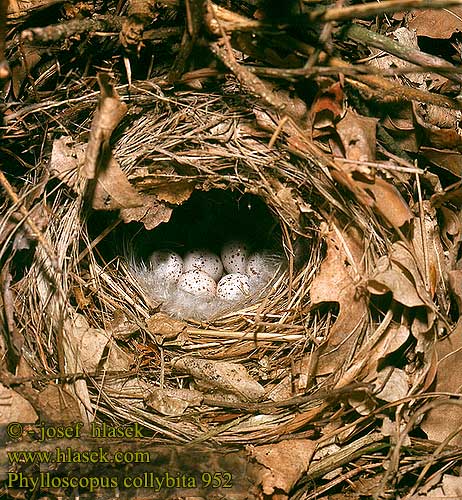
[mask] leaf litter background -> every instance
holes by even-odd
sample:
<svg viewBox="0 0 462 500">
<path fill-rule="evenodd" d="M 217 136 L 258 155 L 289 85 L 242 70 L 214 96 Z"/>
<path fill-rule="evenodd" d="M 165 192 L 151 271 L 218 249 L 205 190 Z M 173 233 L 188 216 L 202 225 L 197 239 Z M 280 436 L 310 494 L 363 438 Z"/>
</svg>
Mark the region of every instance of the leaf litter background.
<svg viewBox="0 0 462 500">
<path fill-rule="evenodd" d="M 151 433 L 144 447 L 155 450 L 159 471 L 232 470 L 237 481 L 225 498 L 406 498 L 462 498 L 460 372 L 462 281 L 460 261 L 461 223 L 460 41 L 462 2 L 435 1 L 429 11 L 422 1 L 346 2 L 208 2 L 156 2 L 1 2 L 0 74 L 2 78 L 1 181 L 4 193 L 1 224 L 2 308 L 1 422 L 26 422 L 33 434 L 36 422 L 106 421 L 113 424 L 140 423 Z M 290 268 L 261 301 L 206 323 L 172 318 L 160 310 L 129 275 L 123 256 L 109 253 L 105 242 L 121 236 L 130 221 L 149 231 L 169 221 L 174 210 L 196 193 L 215 189 L 255 193 L 269 206 L 280 226 Z M 32 493 L 2 488 L 3 498 L 67 498 L 76 492 L 53 490 Z M 141 491 L 120 493 L 130 498 L 192 498 L 191 492 Z M 20 441 L 5 441 L 5 449 L 54 449 L 60 442 L 40 445 L 26 436 Z M 193 498 L 218 498 L 216 491 L 195 491 Z M 86 448 L 96 445 L 86 438 L 74 446 Z M 112 498 L 115 492 L 99 491 L 101 497 Z M 127 440 L 117 446 L 140 447 Z"/>
</svg>

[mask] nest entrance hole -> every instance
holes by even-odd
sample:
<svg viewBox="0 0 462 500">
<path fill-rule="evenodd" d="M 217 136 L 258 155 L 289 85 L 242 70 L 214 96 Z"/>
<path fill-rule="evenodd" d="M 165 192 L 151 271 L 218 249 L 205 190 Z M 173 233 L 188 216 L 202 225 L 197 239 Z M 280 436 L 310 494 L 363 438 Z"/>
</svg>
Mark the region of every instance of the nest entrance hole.
<svg viewBox="0 0 462 500">
<path fill-rule="evenodd" d="M 193 192 L 189 199 L 179 206 L 175 208 L 169 221 L 161 224 L 151 231 L 138 230 L 133 236 L 130 246 L 133 250 L 135 257 L 144 260 L 155 250 L 173 250 L 181 254 L 195 248 L 205 248 L 218 254 L 225 243 L 231 240 L 237 240 L 246 242 L 250 248 L 256 250 L 266 248 L 281 251 L 282 247 L 281 242 L 282 234 L 279 222 L 263 200 L 256 195 L 229 190 L 213 189 L 207 192 L 197 190 Z"/>
</svg>

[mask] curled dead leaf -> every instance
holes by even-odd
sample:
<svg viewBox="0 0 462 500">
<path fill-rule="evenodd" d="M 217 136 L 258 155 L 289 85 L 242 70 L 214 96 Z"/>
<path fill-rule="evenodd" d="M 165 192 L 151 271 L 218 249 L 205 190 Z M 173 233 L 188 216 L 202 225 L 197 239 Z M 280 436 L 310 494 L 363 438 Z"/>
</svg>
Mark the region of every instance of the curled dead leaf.
<svg viewBox="0 0 462 500">
<path fill-rule="evenodd" d="M 81 171 L 82 175 L 89 179 L 93 179 L 98 176 L 100 168 L 105 160 L 107 160 L 108 154 L 110 148 L 109 141 L 112 134 L 115 129 L 127 112 L 127 105 L 121 101 L 116 90 L 111 84 L 109 80 L 109 75 L 100 72 L 97 77 L 100 88 L 101 96 L 92 123 L 86 154 L 85 163 Z"/>
</svg>

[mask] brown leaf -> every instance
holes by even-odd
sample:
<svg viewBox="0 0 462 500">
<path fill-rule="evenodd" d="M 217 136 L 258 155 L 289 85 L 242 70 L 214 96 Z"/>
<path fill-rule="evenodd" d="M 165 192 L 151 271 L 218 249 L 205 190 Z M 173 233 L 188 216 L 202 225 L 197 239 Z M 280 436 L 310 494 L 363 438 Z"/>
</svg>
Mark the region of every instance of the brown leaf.
<svg viewBox="0 0 462 500">
<path fill-rule="evenodd" d="M 382 125 L 393 138 L 394 140 L 403 150 L 411 152 L 418 152 L 420 143 L 417 136 L 416 127 L 413 109 L 411 103 L 402 103 L 401 106 L 391 109 L 389 114 L 382 120 Z"/>
<path fill-rule="evenodd" d="M 408 205 L 402 197 L 398 190 L 392 185 L 383 179 L 376 176 L 374 183 L 370 184 L 358 181 L 359 186 L 365 191 L 371 193 L 374 200 L 373 207 L 390 223 L 392 227 L 397 228 L 402 227 L 405 223 L 409 223 L 412 219 L 413 215 Z"/>
<path fill-rule="evenodd" d="M 61 180 L 68 186 L 79 192 L 78 185 L 79 177 L 79 173 L 85 162 L 85 145 L 81 143 L 75 144 L 72 138 L 67 135 L 53 141 L 51 157 L 49 168 L 51 174 Z"/>
<path fill-rule="evenodd" d="M 225 392 L 230 392 L 239 396 L 245 400 L 259 400 L 265 395 L 265 389 L 249 375 L 244 366 L 233 363 L 201 359 L 196 357 L 186 356 L 172 360 L 172 369 L 189 374 L 202 383 L 214 389 L 220 389 Z"/>
<path fill-rule="evenodd" d="M 135 357 L 133 353 L 128 353 L 118 346 L 116 342 L 111 339 L 107 345 L 108 349 L 107 357 L 105 357 L 104 362 L 105 363 L 101 365 L 101 369 L 105 369 L 110 370 L 123 372 L 125 371 L 129 371 L 135 362 Z"/>
<path fill-rule="evenodd" d="M 200 391 L 185 389 L 164 389 L 156 388 L 151 390 L 150 394 L 145 401 L 147 405 L 164 415 L 171 416 L 179 416 L 183 414 L 189 406 L 200 406 L 203 400 L 203 395 Z"/>
<path fill-rule="evenodd" d="M 275 495 L 283 493 L 288 494 L 295 484 L 308 469 L 312 457 L 316 447 L 316 442 L 304 439 L 296 439 L 282 441 L 275 444 L 246 448 L 250 452 L 250 456 L 263 466 L 256 474 L 256 479 L 261 485 L 263 494 L 274 499 Z"/>
<path fill-rule="evenodd" d="M 145 398 L 149 396 L 152 386 L 140 378 L 123 376 L 119 378 L 115 377 L 106 377 L 104 380 L 104 391 L 116 398 L 118 403 L 127 405 L 145 410 L 146 408 L 144 402 Z"/>
<path fill-rule="evenodd" d="M 426 103 L 413 102 L 414 115 L 417 122 L 423 130 L 425 134 L 427 144 L 436 148 L 444 148 L 453 149 L 462 147 L 462 131 L 459 124 L 462 118 L 462 111 L 455 109 L 450 109 Z"/>
<path fill-rule="evenodd" d="M 319 129 L 333 126 L 343 114 L 343 108 L 344 94 L 340 82 L 336 82 L 328 88 L 321 91 L 316 96 L 310 109 L 310 119 L 314 129 Z"/>
<path fill-rule="evenodd" d="M 454 33 L 462 31 L 462 7 L 453 6 L 449 9 L 428 9 L 413 11 L 412 14 L 413 18 L 409 21 L 408 25 L 410 29 L 415 30 L 418 36 L 425 36 L 430 38 L 445 39 L 449 39 Z"/>
<path fill-rule="evenodd" d="M 177 205 L 181 204 L 188 199 L 194 190 L 194 183 L 188 180 L 182 180 L 180 181 L 169 181 L 165 183 L 156 185 L 152 192 L 158 200 L 166 202 Z"/>
<path fill-rule="evenodd" d="M 370 170 L 360 166 L 354 167 L 344 165 L 332 171 L 333 178 L 349 189 L 355 195 L 359 202 L 366 206 L 376 210 L 393 227 L 398 228 L 411 221 L 413 217 L 411 210 L 397 189 L 386 181 L 381 178 L 376 176 L 367 181 L 359 180 L 360 177 L 365 178 L 365 173 L 367 176 Z"/>
<path fill-rule="evenodd" d="M 436 316 L 434 304 L 429 292 L 426 288 L 421 271 L 419 262 L 414 253 L 409 250 L 403 242 L 397 242 L 392 245 L 391 253 L 387 256 L 382 256 L 377 262 L 375 271 L 367 282 L 367 288 L 372 293 L 380 295 L 389 292 L 393 294 L 393 299 L 409 308 L 422 307 L 426 314 L 423 318 L 416 314 L 412 324 L 411 330 L 414 336 L 418 337 L 422 334 L 428 332 L 432 326 Z"/>
<path fill-rule="evenodd" d="M 128 318 L 123 310 L 117 309 L 114 313 L 114 318 L 109 324 L 107 328 L 111 333 L 112 336 L 117 339 L 127 339 L 132 335 L 140 330 L 140 327 L 133 321 Z"/>
<path fill-rule="evenodd" d="M 32 423 L 36 421 L 38 417 L 33 407 L 27 400 L 12 389 L 8 388 L 1 384 L 0 385 L 0 402 L 1 400 L 0 421 L 0 425 L 6 425 L 12 422 L 27 423 Z"/>
<path fill-rule="evenodd" d="M 127 223 L 133 221 L 137 221 L 142 222 L 147 230 L 153 229 L 163 222 L 169 222 L 173 210 L 167 206 L 162 202 L 160 202 L 152 195 L 139 194 L 143 200 L 142 205 L 134 208 L 125 208 L 121 210 L 120 215 L 122 219 Z"/>
<path fill-rule="evenodd" d="M 364 161 L 371 161 L 375 160 L 376 132 L 377 119 L 358 115 L 349 109 L 344 117 L 337 124 L 336 129 L 341 139 L 345 152 L 345 158 L 359 162 Z"/>
<path fill-rule="evenodd" d="M 354 345 L 362 323 L 366 319 L 367 309 L 365 299 L 357 294 L 356 283 L 363 273 L 362 261 L 363 249 L 360 235 L 352 229 L 342 231 L 333 224 L 325 235 L 327 242 L 327 255 L 320 267 L 319 273 L 313 281 L 310 291 L 311 303 L 315 305 L 325 302 L 339 302 L 338 318 L 330 330 L 328 339 L 318 363 L 318 374 L 328 373 L 333 371 L 346 359 L 346 355 Z"/>
<path fill-rule="evenodd" d="M 75 397 L 68 392 L 64 387 L 54 384 L 49 384 L 39 395 L 38 402 L 41 409 L 41 418 L 48 422 L 70 423 L 82 420 L 78 402 Z"/>
<path fill-rule="evenodd" d="M 103 330 L 99 329 L 91 328 L 84 315 L 76 314 L 74 317 L 72 332 L 69 334 L 73 336 L 69 340 L 72 344 L 76 356 L 78 356 L 75 366 L 69 366 L 69 369 L 74 372 L 79 372 L 82 368 L 87 371 L 91 372 L 96 371 L 101 360 L 105 348 L 109 340 L 108 335 Z"/>
<path fill-rule="evenodd" d="M 399 325 L 391 323 L 381 332 L 379 327 L 374 334 L 365 341 L 359 350 L 355 354 L 353 360 L 349 363 L 349 367 L 335 385 L 339 388 L 346 386 L 354 381 L 361 380 L 367 383 L 373 382 L 379 375 L 379 364 L 385 357 L 395 352 L 404 345 L 410 334 L 409 328 L 403 325 Z M 361 396 L 360 401 L 364 399 Z"/>
<path fill-rule="evenodd" d="M 99 171 L 98 177 L 94 180 L 94 189 L 92 195 L 92 205 L 95 210 L 111 210 L 133 208 L 140 207 L 143 203 L 143 198 L 130 183 L 124 173 L 123 173 L 115 159 L 111 156 L 106 168 Z"/>
<path fill-rule="evenodd" d="M 410 387 L 408 374 L 403 370 L 392 367 L 387 367 L 379 372 L 374 384 L 375 389 L 380 391 L 376 395 L 377 398 L 388 402 L 394 402 L 404 398 L 407 396 Z"/>
<path fill-rule="evenodd" d="M 460 369 L 462 362 L 462 323 L 460 320 L 452 334 L 448 337 L 436 344 L 438 363 L 436 379 L 435 392 L 445 392 L 461 394 L 462 382 L 462 373 Z M 449 434 L 462 428 L 462 407 L 458 405 L 453 404 L 448 401 L 431 409 L 427 414 L 425 419 L 421 426 L 426 433 L 429 439 L 440 442 L 446 439 Z M 450 442 L 451 445 L 462 446 L 462 434 L 459 432 Z M 459 280 L 462 273 L 459 271 Z"/>
<path fill-rule="evenodd" d="M 161 312 L 155 314 L 146 320 L 147 330 L 155 336 L 159 336 L 165 339 L 169 339 L 174 338 L 187 328 L 187 324 L 183 321 L 173 318 L 169 315 Z"/>
<path fill-rule="evenodd" d="M 441 150 L 433 148 L 427 147 L 420 148 L 420 153 L 435 165 L 449 172 L 458 177 L 462 177 L 462 153 L 449 150 Z"/>
</svg>

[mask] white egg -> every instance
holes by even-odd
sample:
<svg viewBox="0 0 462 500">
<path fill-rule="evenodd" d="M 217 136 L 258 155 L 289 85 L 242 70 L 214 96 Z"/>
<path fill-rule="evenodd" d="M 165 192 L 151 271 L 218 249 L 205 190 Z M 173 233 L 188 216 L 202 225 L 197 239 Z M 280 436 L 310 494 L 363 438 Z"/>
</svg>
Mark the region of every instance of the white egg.
<svg viewBox="0 0 462 500">
<path fill-rule="evenodd" d="M 155 275 L 160 280 L 164 280 L 169 283 L 176 283 L 179 279 L 183 271 L 183 260 L 180 255 L 172 251 L 159 251 L 161 250 L 153 252 L 149 259 L 151 268 Z"/>
<path fill-rule="evenodd" d="M 244 274 L 246 270 L 246 263 L 249 250 L 248 245 L 241 241 L 232 241 L 225 244 L 221 252 L 221 259 L 224 267 L 227 273 L 239 273 Z"/>
<path fill-rule="evenodd" d="M 191 270 L 182 274 L 178 282 L 178 288 L 193 295 L 208 298 L 214 297 L 216 292 L 216 282 L 211 276 L 203 271 L 197 270 Z"/>
<path fill-rule="evenodd" d="M 227 300 L 239 300 L 243 299 L 247 297 L 250 291 L 250 284 L 248 276 L 241 273 L 232 273 L 226 275 L 222 277 L 218 283 L 217 288 L 217 297 Z"/>
<path fill-rule="evenodd" d="M 246 273 L 252 280 L 265 281 L 271 279 L 280 267 L 283 261 L 282 256 L 269 250 L 261 250 L 250 255 L 247 261 L 246 269 Z"/>
<path fill-rule="evenodd" d="M 199 270 L 205 272 L 215 280 L 218 280 L 221 276 L 223 272 L 223 266 L 219 256 L 205 249 L 196 249 L 187 253 L 184 258 L 184 266 L 183 271 L 185 272 L 193 270 Z"/>
</svg>

